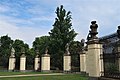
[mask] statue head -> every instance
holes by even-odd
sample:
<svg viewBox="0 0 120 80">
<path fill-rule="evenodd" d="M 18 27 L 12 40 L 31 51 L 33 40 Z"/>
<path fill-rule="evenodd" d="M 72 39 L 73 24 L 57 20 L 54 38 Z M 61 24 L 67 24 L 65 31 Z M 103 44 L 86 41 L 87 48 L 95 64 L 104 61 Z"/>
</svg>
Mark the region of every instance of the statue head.
<svg viewBox="0 0 120 80">
<path fill-rule="evenodd" d="M 81 39 L 81 43 L 83 47 L 85 43 L 85 39 Z"/>
</svg>

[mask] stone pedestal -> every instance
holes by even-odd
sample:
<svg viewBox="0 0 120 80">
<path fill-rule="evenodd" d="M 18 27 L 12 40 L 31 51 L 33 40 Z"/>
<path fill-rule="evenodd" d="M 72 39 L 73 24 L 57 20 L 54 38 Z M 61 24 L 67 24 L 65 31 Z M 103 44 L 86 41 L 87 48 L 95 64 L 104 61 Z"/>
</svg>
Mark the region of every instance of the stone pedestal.
<svg viewBox="0 0 120 80">
<path fill-rule="evenodd" d="M 50 55 L 48 54 L 44 54 L 43 56 L 42 54 L 41 65 L 41 71 L 46 72 L 46 71 L 50 71 Z"/>
<path fill-rule="evenodd" d="M 64 65 L 63 69 L 66 73 L 66 71 L 71 71 L 71 56 L 68 54 L 64 54 L 64 62 L 63 67 Z"/>
<path fill-rule="evenodd" d="M 20 71 L 25 71 L 26 69 L 26 58 L 25 54 L 22 54 L 20 58 Z"/>
<path fill-rule="evenodd" d="M 86 56 L 85 52 L 81 52 L 80 55 L 80 71 L 82 72 L 86 72 Z"/>
<path fill-rule="evenodd" d="M 100 54 L 104 53 L 102 51 L 102 44 L 101 44 L 97 42 L 93 42 L 95 41 L 88 43 L 88 58 L 87 56 L 88 60 L 86 60 L 90 62 L 87 62 L 87 66 L 89 66 L 88 71 L 90 79 L 88 80 L 97 80 L 97 78 L 101 76 L 102 65 L 100 57 Z"/>
<path fill-rule="evenodd" d="M 40 66 L 40 60 L 39 55 L 36 55 L 35 59 L 34 68 L 35 71 L 39 70 Z"/>
<path fill-rule="evenodd" d="M 15 56 L 10 56 L 9 61 L 9 66 L 8 70 L 14 70 L 15 68 L 15 60 L 16 62 Z"/>
<path fill-rule="evenodd" d="M 88 74 L 89 73 L 88 68 L 89 70 L 88 62 L 89 64 L 88 57 L 88 51 L 86 51 L 86 73 Z"/>
</svg>

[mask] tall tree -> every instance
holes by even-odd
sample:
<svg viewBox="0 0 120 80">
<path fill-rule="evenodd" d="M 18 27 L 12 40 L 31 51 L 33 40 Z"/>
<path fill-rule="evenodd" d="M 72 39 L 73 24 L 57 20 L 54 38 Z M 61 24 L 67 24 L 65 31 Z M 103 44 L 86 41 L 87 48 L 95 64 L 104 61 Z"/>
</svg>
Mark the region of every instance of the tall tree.
<svg viewBox="0 0 120 80">
<path fill-rule="evenodd" d="M 63 67 L 62 66 L 62 62 L 61 64 L 62 60 L 62 57 L 65 52 L 65 47 L 68 42 L 68 44 L 72 41 L 73 41 L 77 34 L 77 32 L 76 34 L 73 28 L 72 30 L 72 27 L 71 18 L 72 20 L 71 16 L 71 12 L 69 11 L 67 12 L 63 7 L 63 5 L 59 6 L 61 7 L 57 7 L 56 12 L 55 12 L 57 16 L 57 18 L 55 18 L 55 23 L 53 25 L 53 29 L 49 32 L 51 40 L 51 44 L 52 43 L 50 47 L 51 48 L 50 51 L 51 49 L 50 53 L 54 55 L 52 55 L 53 57 L 52 63 L 54 67 L 55 66 L 59 68 Z"/>
<path fill-rule="evenodd" d="M 8 63 L 8 57 L 10 56 L 11 46 L 13 42 L 13 40 L 11 40 L 11 38 L 7 35 L 3 36 L 1 36 L 0 41 L 0 61 L 1 61 L 0 65 L 5 66 L 3 67 L 7 67 Z"/>
</svg>

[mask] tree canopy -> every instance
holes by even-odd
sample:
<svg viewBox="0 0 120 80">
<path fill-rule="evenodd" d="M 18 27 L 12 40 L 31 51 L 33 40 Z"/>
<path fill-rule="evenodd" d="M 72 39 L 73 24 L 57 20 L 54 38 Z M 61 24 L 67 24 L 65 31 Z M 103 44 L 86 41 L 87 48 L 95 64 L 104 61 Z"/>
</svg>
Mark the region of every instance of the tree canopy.
<svg viewBox="0 0 120 80">
<path fill-rule="evenodd" d="M 78 34 L 76 33 L 75 32 L 73 28 L 72 30 L 72 27 L 71 18 L 72 20 L 71 16 L 71 12 L 69 11 L 67 12 L 63 7 L 63 5 L 59 6 L 61 7 L 57 7 L 56 12 L 55 12 L 57 16 L 55 19 L 55 21 L 53 25 L 53 29 L 49 32 L 50 36 L 51 43 L 50 48 L 50 52 L 52 55 L 50 56 L 54 57 L 52 59 L 53 66 L 55 66 L 59 68 L 61 68 L 63 64 L 62 63 L 63 54 L 64 54 L 66 49 L 65 48 L 66 44 L 70 44 L 70 42 L 72 42 L 76 36 Z"/>
<path fill-rule="evenodd" d="M 53 29 L 49 32 L 51 39 L 56 45 L 59 45 L 59 48 L 63 51 L 65 51 L 65 47 L 67 43 L 69 43 L 74 40 L 75 36 L 76 38 L 77 32 L 76 34 L 73 28 L 72 30 L 72 27 L 71 18 L 72 20 L 71 16 L 71 12 L 69 11 L 67 12 L 63 7 L 63 5 L 59 6 L 61 7 L 57 7 L 56 12 L 55 12 L 57 16 L 57 18 L 55 18 L 55 21 L 53 25 Z"/>
</svg>

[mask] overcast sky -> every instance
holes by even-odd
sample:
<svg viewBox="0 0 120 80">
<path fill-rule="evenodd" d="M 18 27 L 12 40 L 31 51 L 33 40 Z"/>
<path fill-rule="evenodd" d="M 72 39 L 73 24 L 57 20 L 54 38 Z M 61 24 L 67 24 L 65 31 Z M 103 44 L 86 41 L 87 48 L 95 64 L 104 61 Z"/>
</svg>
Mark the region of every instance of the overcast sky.
<svg viewBox="0 0 120 80">
<path fill-rule="evenodd" d="M 72 22 L 73 26 L 72 26 L 78 34 L 76 38 L 76 40 L 78 40 L 80 41 L 83 37 L 85 40 L 88 33 L 90 24 L 92 20 L 96 20 L 98 25 L 99 25 L 98 31 L 99 33 L 98 37 L 113 33 L 117 30 L 117 26 L 120 25 L 120 0 L 0 0 L 0 36 L 3 36 L 8 34 L 13 40 L 18 39 L 22 40 L 26 43 L 28 43 L 31 47 L 33 40 L 34 42 L 35 37 L 39 37 L 41 36 L 48 35 L 48 32 L 54 27 L 52 26 L 55 20 L 56 16 L 55 12 L 57 7 L 61 5 L 63 5 L 66 10 L 67 11 L 71 11 L 72 13 Z"/>
</svg>

